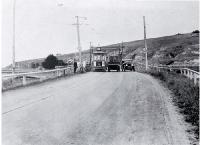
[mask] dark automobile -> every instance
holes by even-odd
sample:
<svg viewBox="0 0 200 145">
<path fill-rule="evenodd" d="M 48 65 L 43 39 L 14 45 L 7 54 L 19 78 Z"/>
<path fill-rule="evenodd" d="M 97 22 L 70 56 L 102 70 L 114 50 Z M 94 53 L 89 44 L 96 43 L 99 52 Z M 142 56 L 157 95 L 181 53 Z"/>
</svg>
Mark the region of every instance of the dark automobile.
<svg viewBox="0 0 200 145">
<path fill-rule="evenodd" d="M 128 70 L 131 71 L 135 71 L 134 65 L 130 62 L 124 62 L 122 65 L 122 70 L 124 71 Z"/>
<path fill-rule="evenodd" d="M 108 67 L 107 65 L 108 69 L 108 72 L 110 72 L 110 70 L 115 70 L 119 72 L 120 70 L 121 64 L 120 60 L 121 62 L 121 59 L 119 55 L 115 55 L 113 56 L 109 56 L 108 61 Z"/>
</svg>

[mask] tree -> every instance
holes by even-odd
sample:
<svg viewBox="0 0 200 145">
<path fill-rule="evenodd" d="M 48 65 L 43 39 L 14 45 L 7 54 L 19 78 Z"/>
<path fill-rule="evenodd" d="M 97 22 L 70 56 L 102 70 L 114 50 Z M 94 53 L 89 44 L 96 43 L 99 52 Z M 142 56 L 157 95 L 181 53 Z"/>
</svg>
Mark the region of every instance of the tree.
<svg viewBox="0 0 200 145">
<path fill-rule="evenodd" d="M 199 30 L 196 30 L 191 33 L 199 33 Z"/>
<path fill-rule="evenodd" d="M 47 69 L 55 69 L 55 67 L 58 63 L 58 61 L 57 57 L 56 57 L 52 54 L 48 56 L 47 57 L 43 63 L 42 61 L 42 66 Z"/>
</svg>

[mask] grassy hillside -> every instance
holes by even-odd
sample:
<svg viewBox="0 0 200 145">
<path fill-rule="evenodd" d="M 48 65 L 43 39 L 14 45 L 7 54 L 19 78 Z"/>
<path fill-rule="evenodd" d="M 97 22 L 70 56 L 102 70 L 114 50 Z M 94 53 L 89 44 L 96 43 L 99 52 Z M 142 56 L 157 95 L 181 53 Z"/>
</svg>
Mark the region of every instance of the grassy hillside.
<svg viewBox="0 0 200 145">
<path fill-rule="evenodd" d="M 178 34 L 170 36 L 166 36 L 157 38 L 153 38 L 147 39 L 148 53 L 148 59 L 150 64 L 167 64 L 165 65 L 174 64 L 183 64 L 198 65 L 199 53 L 199 33 L 195 33 L 179 34 L 178 32 Z M 136 62 L 144 62 L 145 55 L 144 52 L 144 41 L 142 40 L 136 40 L 138 41 L 124 42 L 123 44 L 125 47 L 123 51 L 124 52 L 123 57 L 126 58 L 131 58 Z M 27 65 L 28 63 L 30 68 L 31 63 L 40 63 L 45 60 L 42 58 L 40 59 L 36 59 L 18 62 L 18 64 L 26 64 L 20 66 L 25 67 L 29 66 Z M 69 59 L 74 57 L 75 56 L 74 52 L 69 54 L 61 55 L 57 56 L 58 58 L 66 61 Z M 84 52 L 83 50 L 83 60 L 89 61 L 89 50 L 85 50 Z M 112 53 L 114 50 L 111 48 L 106 48 L 107 53 Z M 114 46 L 121 45 L 120 43 L 118 44 L 113 44 L 108 46 Z"/>
<path fill-rule="evenodd" d="M 148 53 L 148 58 L 150 62 L 150 63 L 157 64 L 196 64 L 198 63 L 199 53 L 199 34 L 197 33 L 190 33 L 186 34 L 179 34 L 175 35 L 156 38 L 153 38 L 147 39 Z M 144 41 L 142 40 L 137 40 L 139 41 L 125 42 L 124 44 L 125 48 L 124 49 L 125 54 L 124 55 L 125 58 L 131 58 L 135 61 L 143 62 L 144 60 Z"/>
</svg>

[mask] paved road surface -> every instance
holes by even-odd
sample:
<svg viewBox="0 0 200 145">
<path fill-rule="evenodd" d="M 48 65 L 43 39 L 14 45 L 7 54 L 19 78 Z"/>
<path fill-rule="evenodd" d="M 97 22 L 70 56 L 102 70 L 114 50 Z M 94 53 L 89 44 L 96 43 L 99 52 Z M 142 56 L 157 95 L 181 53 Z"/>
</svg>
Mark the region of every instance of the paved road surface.
<svg viewBox="0 0 200 145">
<path fill-rule="evenodd" d="M 10 91 L 3 93 L 2 106 L 2 130 L 3 145 L 92 145 L 187 145 L 189 144 L 181 118 L 177 113 L 169 98 L 169 92 L 165 89 L 154 79 L 147 75 L 134 72 L 112 72 L 108 73 L 94 72 L 54 81 L 48 82 L 42 84 Z"/>
</svg>

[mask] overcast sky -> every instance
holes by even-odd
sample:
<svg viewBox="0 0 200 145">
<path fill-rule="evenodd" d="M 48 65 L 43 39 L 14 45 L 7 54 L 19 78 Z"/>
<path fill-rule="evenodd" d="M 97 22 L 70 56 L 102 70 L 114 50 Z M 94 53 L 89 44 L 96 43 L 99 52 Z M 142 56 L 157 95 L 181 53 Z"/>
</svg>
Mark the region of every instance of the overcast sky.
<svg viewBox="0 0 200 145">
<path fill-rule="evenodd" d="M 179 1 L 175 2 L 171 1 L 166 2 L 158 1 L 152 1 L 154 2 L 147 1 L 121 0 L 16 0 L 16 61 L 37 58 L 45 57 L 49 54 L 58 54 L 56 53 L 65 54 L 71 52 L 77 51 L 77 42 L 76 27 L 71 24 L 75 23 L 75 16 L 78 15 L 87 17 L 87 20 L 81 20 L 81 22 L 89 25 L 82 25 L 80 29 L 82 49 L 88 49 L 90 40 L 95 45 L 103 45 L 134 40 L 143 39 L 143 25 L 142 16 L 146 15 L 147 31 L 147 38 L 176 34 L 177 33 L 186 33 L 198 29 L 199 23 L 198 17 L 199 6 L 198 1 Z M 13 17 L 12 12 L 13 0 L 2 0 L 2 66 L 9 65 L 12 61 L 12 31 Z"/>
</svg>

